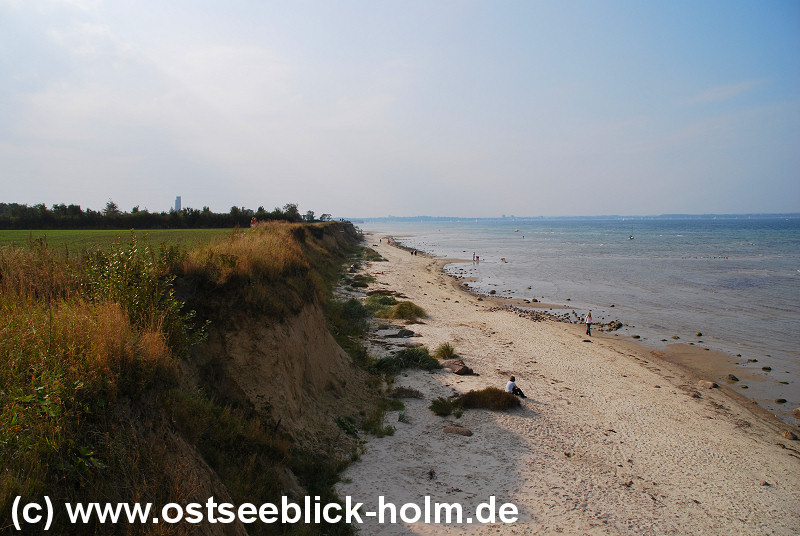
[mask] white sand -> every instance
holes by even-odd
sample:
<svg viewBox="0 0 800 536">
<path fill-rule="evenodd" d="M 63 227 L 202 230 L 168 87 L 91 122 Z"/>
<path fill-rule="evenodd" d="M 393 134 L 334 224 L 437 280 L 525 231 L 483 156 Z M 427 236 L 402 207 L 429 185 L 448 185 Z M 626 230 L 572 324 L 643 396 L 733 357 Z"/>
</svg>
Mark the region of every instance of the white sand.
<svg viewBox="0 0 800 536">
<path fill-rule="evenodd" d="M 696 380 L 683 369 L 655 357 L 645 349 L 619 343 L 613 335 L 597 334 L 587 343 L 580 326 L 530 321 L 507 311 L 487 311 L 490 304 L 457 290 L 435 261 L 387 245 L 385 240 L 376 248 L 389 262 L 372 263 L 367 271 L 377 276 L 373 287 L 399 291 L 430 313 L 424 324 L 409 326 L 431 350 L 447 341 L 479 376 L 458 376 L 445 372 L 428 373 L 417 371 L 398 376 L 396 383 L 423 391 L 424 400 L 405 399 L 410 424 L 397 422 L 397 413 L 390 414 L 387 421 L 398 428 L 393 436 L 368 441 L 366 454 L 343 474 L 350 482 L 337 486 L 341 497 L 349 495 L 370 511 L 376 508 L 379 494 L 398 505 L 410 502 L 422 504 L 426 495 L 439 502 L 462 502 L 466 516 L 493 494 L 499 503 L 512 502 L 520 509 L 520 521 L 510 525 L 377 525 L 372 519 L 360 527 L 362 534 L 780 534 L 800 533 L 800 446 L 782 437 L 782 425 L 753 412 L 748 403 L 727 396 L 721 389 L 699 389 Z M 460 419 L 437 417 L 427 408 L 433 398 L 493 385 L 502 388 L 511 373 L 528 396 L 520 409 L 504 412 L 468 409 Z M 448 423 L 466 427 L 475 433 L 470 437 L 442 433 Z M 702 398 L 690 397 L 697 390 Z"/>
</svg>

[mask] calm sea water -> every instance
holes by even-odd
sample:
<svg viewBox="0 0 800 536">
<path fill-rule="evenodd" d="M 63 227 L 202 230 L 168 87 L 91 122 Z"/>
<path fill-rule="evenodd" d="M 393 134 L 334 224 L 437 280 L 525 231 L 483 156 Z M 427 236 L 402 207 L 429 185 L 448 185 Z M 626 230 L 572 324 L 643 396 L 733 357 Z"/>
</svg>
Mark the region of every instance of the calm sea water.
<svg viewBox="0 0 800 536">
<path fill-rule="evenodd" d="M 744 217 L 740 219 L 660 219 L 624 218 L 603 220 L 506 220 L 393 222 L 367 221 L 358 225 L 364 230 L 397 236 L 408 245 L 438 256 L 469 260 L 465 263 L 453 263 L 446 268 L 449 272 L 476 278 L 472 288 L 485 293 L 495 289 L 497 295 L 568 305 L 581 315 L 591 309 L 596 321 L 620 320 L 627 325 L 618 334 L 640 336 L 645 344 L 656 346 L 674 342 L 673 335 L 683 342 L 697 341 L 696 332 L 702 332 L 702 346 L 729 353 L 742 369 L 759 377 L 744 394 L 754 399 L 787 422 L 795 423 L 790 411 L 800 406 L 800 348 L 797 337 L 800 318 L 800 218 Z M 789 400 L 786 405 L 775 404 L 777 397 Z M 473 252 L 481 258 L 479 263 L 471 262 Z"/>
</svg>

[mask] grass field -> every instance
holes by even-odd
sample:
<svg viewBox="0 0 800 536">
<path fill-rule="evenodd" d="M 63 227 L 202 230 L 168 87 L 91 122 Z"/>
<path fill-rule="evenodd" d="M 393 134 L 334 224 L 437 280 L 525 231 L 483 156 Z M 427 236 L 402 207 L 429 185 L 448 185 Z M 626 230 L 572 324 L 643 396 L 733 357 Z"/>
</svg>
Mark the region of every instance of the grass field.
<svg viewBox="0 0 800 536">
<path fill-rule="evenodd" d="M 127 242 L 131 234 L 131 230 L 0 230 L 0 246 L 7 245 L 25 246 L 41 238 L 46 240 L 49 247 L 55 250 L 66 248 L 71 253 L 79 253 L 83 250 L 106 246 L 113 243 L 119 238 L 123 242 Z M 232 233 L 233 229 L 152 229 L 148 230 L 134 230 L 138 241 L 156 245 L 164 242 L 168 244 L 179 244 L 190 248 L 200 243 L 205 243 L 217 238 L 228 236 Z"/>
</svg>

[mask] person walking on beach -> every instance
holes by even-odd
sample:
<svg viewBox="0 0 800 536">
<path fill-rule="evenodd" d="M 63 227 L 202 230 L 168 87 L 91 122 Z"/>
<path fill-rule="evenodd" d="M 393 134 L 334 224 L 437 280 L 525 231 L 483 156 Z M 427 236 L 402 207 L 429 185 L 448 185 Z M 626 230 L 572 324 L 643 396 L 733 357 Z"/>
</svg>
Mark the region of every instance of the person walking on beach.
<svg viewBox="0 0 800 536">
<path fill-rule="evenodd" d="M 586 316 L 585 320 L 586 328 L 586 335 L 591 336 L 591 328 L 592 320 L 591 311 L 589 311 Z"/>
<path fill-rule="evenodd" d="M 523 398 L 527 398 L 518 386 L 516 386 L 515 377 L 511 376 L 506 386 L 505 390 L 510 393 Z"/>
</svg>

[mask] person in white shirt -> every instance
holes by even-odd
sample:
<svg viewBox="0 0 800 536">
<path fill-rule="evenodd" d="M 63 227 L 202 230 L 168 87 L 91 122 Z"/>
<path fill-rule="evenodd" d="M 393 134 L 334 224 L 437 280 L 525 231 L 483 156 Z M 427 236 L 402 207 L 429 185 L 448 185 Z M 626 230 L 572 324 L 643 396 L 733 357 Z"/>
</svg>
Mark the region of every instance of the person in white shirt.
<svg viewBox="0 0 800 536">
<path fill-rule="evenodd" d="M 586 330 L 586 335 L 591 336 L 591 328 L 592 320 L 591 311 L 589 311 L 585 318 Z"/>
<path fill-rule="evenodd" d="M 516 385 L 514 376 L 511 376 L 508 382 L 507 382 L 505 390 L 510 393 L 523 398 L 527 398 L 518 386 Z"/>
</svg>

